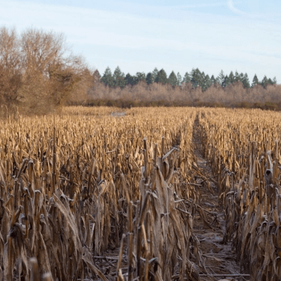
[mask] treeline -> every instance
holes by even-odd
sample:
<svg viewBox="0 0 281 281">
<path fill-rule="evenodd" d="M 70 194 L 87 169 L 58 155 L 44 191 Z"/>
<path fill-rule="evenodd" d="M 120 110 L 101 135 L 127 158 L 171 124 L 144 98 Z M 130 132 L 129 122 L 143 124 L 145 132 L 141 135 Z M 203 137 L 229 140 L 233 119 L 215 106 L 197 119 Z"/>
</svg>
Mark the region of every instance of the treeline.
<svg viewBox="0 0 281 281">
<path fill-rule="evenodd" d="M 182 77 L 178 72 L 177 75 L 173 72 L 167 77 L 166 73 L 162 68 L 159 72 L 156 67 L 153 72 L 147 74 L 138 72 L 133 77 L 129 74 L 125 75 L 118 66 L 113 73 L 108 67 L 102 77 L 97 70 L 93 74 L 92 80 L 93 82 L 92 86 L 89 90 L 87 99 L 82 100 L 72 100 L 71 104 L 98 105 L 117 106 L 121 107 L 142 106 L 200 106 L 262 108 L 261 109 L 281 110 L 281 85 L 277 85 L 276 78 L 270 79 L 265 76 L 260 82 L 255 74 L 251 84 L 247 74 L 232 72 L 228 75 L 224 75 L 222 70 L 216 79 L 213 75 L 211 77 L 198 69 L 194 69 L 189 73 L 187 73 Z"/>
<path fill-rule="evenodd" d="M 127 84 L 132 86 L 136 85 L 140 82 L 144 82 L 149 85 L 155 82 L 163 85 L 168 84 L 174 87 L 177 86 L 183 86 L 188 83 L 191 83 L 193 88 L 202 87 L 200 88 L 204 91 L 213 85 L 218 84 L 222 87 L 226 87 L 233 83 L 240 82 L 242 83 L 244 88 L 248 88 L 253 87 L 256 85 L 261 85 L 265 88 L 269 85 L 275 85 L 277 82 L 275 77 L 272 79 L 264 76 L 262 80 L 258 79 L 257 75 L 254 76 L 251 83 L 247 73 L 240 73 L 231 71 L 229 75 L 225 75 L 222 70 L 216 78 L 214 75 L 210 76 L 202 72 L 198 68 L 190 70 L 192 72 L 186 72 L 183 77 L 178 71 L 177 75 L 173 70 L 168 77 L 168 75 L 164 69 L 158 70 L 156 67 L 153 71 L 146 74 L 143 72 L 137 72 L 134 76 L 129 73 L 125 75 L 121 70 L 120 67 L 116 67 L 113 73 L 109 67 L 107 67 L 102 77 L 97 70 L 96 75 L 104 85 L 111 87 L 120 87 L 122 90 Z"/>
<path fill-rule="evenodd" d="M 261 84 L 257 84 L 249 88 L 245 88 L 243 83 L 239 81 L 234 82 L 224 87 L 217 83 L 213 84 L 204 91 L 200 86 L 194 87 L 192 82 L 184 83 L 174 86 L 168 83 L 164 84 L 155 82 L 148 84 L 144 80 L 135 85 L 127 85 L 123 88 L 119 87 L 111 87 L 98 80 L 96 74 L 94 74 L 96 80 L 93 84 L 88 93 L 88 98 L 82 101 L 71 102 L 73 104 L 96 105 L 100 105 L 124 107 L 145 106 L 203 106 L 226 107 L 237 107 L 256 108 L 276 110 L 281 110 L 281 85 L 272 84 L 265 87 Z"/>
<path fill-rule="evenodd" d="M 37 114 L 45 114 L 51 112 L 65 104 L 132 106 L 186 105 L 230 106 L 255 107 L 277 109 L 281 108 L 281 85 L 276 85 L 276 78 L 270 79 L 265 76 L 260 82 L 255 74 L 251 84 L 246 73 L 231 72 L 228 76 L 222 72 L 216 77 L 208 75 L 198 69 L 193 69 L 190 73 L 186 72 L 182 77 L 180 73 L 176 74 L 172 71 L 168 77 L 164 69 L 159 70 L 155 69 L 150 73 L 137 72 L 136 75 L 124 74 L 118 66 L 113 73 L 108 67 L 102 76 L 96 71 L 90 71 L 82 58 L 71 54 L 65 43 L 64 37 L 60 34 L 30 28 L 18 35 L 15 30 L 2 27 L 0 31 L 0 116 L 6 116 L 13 112 Z"/>
</svg>

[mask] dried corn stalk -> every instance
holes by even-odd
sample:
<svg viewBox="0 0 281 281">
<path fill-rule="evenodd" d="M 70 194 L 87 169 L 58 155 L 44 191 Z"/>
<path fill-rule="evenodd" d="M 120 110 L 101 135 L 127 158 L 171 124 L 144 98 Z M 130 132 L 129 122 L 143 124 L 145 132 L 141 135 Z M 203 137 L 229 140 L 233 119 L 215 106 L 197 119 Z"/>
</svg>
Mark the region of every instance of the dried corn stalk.
<svg viewBox="0 0 281 281">
<path fill-rule="evenodd" d="M 1 280 L 12 280 L 21 278 L 25 280 L 37 280 L 39 275 L 42 280 L 80 280 L 84 278 L 91 280 L 132 280 L 137 277 L 141 280 L 170 280 L 175 273 L 181 279 L 197 280 L 197 267 L 190 259 L 192 224 L 191 208 L 187 200 L 198 201 L 198 195 L 192 187 L 186 187 L 192 176 L 192 163 L 194 159 L 192 148 L 192 127 L 196 114 L 194 109 L 172 108 L 168 116 L 163 109 L 150 109 L 143 113 L 143 109 L 128 110 L 123 117 L 113 117 L 108 108 L 66 108 L 59 116 L 27 117 L 20 116 L 18 121 L 4 120 L 0 129 L 0 272 Z M 142 142 L 146 138 L 145 146 Z"/>
<path fill-rule="evenodd" d="M 200 114 L 200 121 L 202 133 L 205 137 L 204 142 L 205 153 L 211 162 L 215 173 L 217 172 L 222 202 L 225 209 L 226 221 L 225 241 L 231 241 L 237 253 L 237 258 L 240 262 L 241 268 L 251 273 L 251 280 L 280 280 L 281 265 L 280 260 L 281 233 L 280 224 L 280 153 L 278 145 L 280 138 L 280 114 L 273 112 L 263 112 L 259 110 L 208 110 L 208 114 Z"/>
</svg>

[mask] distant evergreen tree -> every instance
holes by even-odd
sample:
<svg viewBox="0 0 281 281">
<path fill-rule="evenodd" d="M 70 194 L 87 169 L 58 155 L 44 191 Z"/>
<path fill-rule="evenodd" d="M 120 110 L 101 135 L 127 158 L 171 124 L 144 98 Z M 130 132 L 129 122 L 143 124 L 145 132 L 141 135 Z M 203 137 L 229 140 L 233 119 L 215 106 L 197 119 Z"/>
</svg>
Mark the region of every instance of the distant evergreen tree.
<svg viewBox="0 0 281 281">
<path fill-rule="evenodd" d="M 255 74 L 252 81 L 252 85 L 250 86 L 254 87 L 254 86 L 259 84 L 259 81 L 256 74 Z"/>
<path fill-rule="evenodd" d="M 243 84 L 244 75 L 245 74 L 241 73 L 239 75 L 239 82 L 240 80 Z"/>
<path fill-rule="evenodd" d="M 112 75 L 112 73 L 109 67 L 107 67 L 104 73 L 104 74 L 101 79 L 101 82 L 110 87 L 114 87 L 115 84 L 114 79 Z"/>
<path fill-rule="evenodd" d="M 230 83 L 230 80 L 228 76 L 226 75 L 224 78 L 224 79 L 221 86 L 223 87 L 227 87 Z"/>
<path fill-rule="evenodd" d="M 216 80 L 217 80 L 218 84 L 219 83 L 222 87 L 225 79 L 225 76 L 223 71 L 222 69 L 218 76 Z"/>
<path fill-rule="evenodd" d="M 235 77 L 233 73 L 233 71 L 231 71 L 228 77 L 229 78 L 229 82 L 230 84 L 235 82 Z"/>
<path fill-rule="evenodd" d="M 128 73 L 127 72 L 127 76 L 126 74 L 124 81 L 125 79 L 125 85 L 129 85 L 127 84 L 131 85 L 134 85 L 134 77 L 132 76 Z"/>
<path fill-rule="evenodd" d="M 169 76 L 168 81 L 168 83 L 172 85 L 172 86 L 176 86 L 178 81 L 177 78 L 177 77 L 174 72 L 175 71 L 172 71 Z"/>
<path fill-rule="evenodd" d="M 204 79 L 202 74 L 198 68 L 195 69 L 192 69 L 191 74 L 191 82 L 193 86 L 193 88 L 195 88 L 199 86 L 201 86 L 202 88 L 203 82 Z"/>
<path fill-rule="evenodd" d="M 163 84 L 166 84 L 168 82 L 167 75 L 164 69 L 161 69 L 158 73 L 156 78 L 155 81 L 155 82 Z"/>
<path fill-rule="evenodd" d="M 272 80 L 274 85 L 277 84 L 276 76 L 275 78 L 274 76 L 273 80 Z"/>
<path fill-rule="evenodd" d="M 212 85 L 212 81 L 209 75 L 206 75 L 206 76 L 205 80 L 208 87 L 208 88 Z"/>
<path fill-rule="evenodd" d="M 268 86 L 268 81 L 267 76 L 264 76 L 263 81 L 262 79 L 261 83 L 264 88 L 266 88 L 267 84 Z"/>
<path fill-rule="evenodd" d="M 212 84 L 212 81 L 210 77 L 208 76 L 210 75 L 204 75 L 203 85 L 201 86 L 203 91 L 204 91 L 209 88 Z"/>
<path fill-rule="evenodd" d="M 191 82 L 191 78 L 188 72 L 186 72 L 183 78 L 182 83 L 187 83 Z"/>
<path fill-rule="evenodd" d="M 273 85 L 274 84 L 271 78 L 269 78 L 267 82 L 268 82 L 268 85 Z"/>
<path fill-rule="evenodd" d="M 152 81 L 155 82 L 157 76 L 159 71 L 157 70 L 159 69 L 155 68 L 152 73 Z"/>
<path fill-rule="evenodd" d="M 192 87 L 195 88 L 198 86 L 198 78 L 196 74 L 196 69 L 192 69 L 190 73 L 190 82 L 192 83 Z"/>
<path fill-rule="evenodd" d="M 201 74 L 200 77 L 199 85 L 202 89 L 203 90 L 204 90 L 206 86 L 205 84 L 206 82 L 206 76 L 204 71 L 199 73 Z"/>
<path fill-rule="evenodd" d="M 137 79 L 137 83 L 141 81 L 146 81 L 146 76 L 144 72 L 137 72 L 136 75 Z"/>
<path fill-rule="evenodd" d="M 119 67 L 120 66 L 117 66 L 113 74 L 114 84 L 114 86 L 122 88 L 124 88 L 126 84 L 125 80 L 125 76 L 124 74 Z"/>
<path fill-rule="evenodd" d="M 250 88 L 250 81 L 248 77 L 248 75 L 249 74 L 245 73 L 242 79 L 242 81 L 244 88 Z"/>
<path fill-rule="evenodd" d="M 214 76 L 213 74 L 210 79 L 212 84 L 216 84 L 217 82 L 217 80 Z"/>
<path fill-rule="evenodd" d="M 234 81 L 235 82 L 241 81 L 240 80 L 240 76 L 238 72 L 236 71 L 235 70 Z"/>
<path fill-rule="evenodd" d="M 180 73 L 178 71 L 177 76 L 177 85 L 180 86 L 182 82 L 182 77 Z"/>
<path fill-rule="evenodd" d="M 139 84 L 137 83 L 140 81 L 138 77 L 136 75 L 132 76 L 133 78 L 133 85 Z"/>
<path fill-rule="evenodd" d="M 153 83 L 153 77 L 151 72 L 149 72 L 146 76 L 146 82 L 148 85 Z"/>
</svg>

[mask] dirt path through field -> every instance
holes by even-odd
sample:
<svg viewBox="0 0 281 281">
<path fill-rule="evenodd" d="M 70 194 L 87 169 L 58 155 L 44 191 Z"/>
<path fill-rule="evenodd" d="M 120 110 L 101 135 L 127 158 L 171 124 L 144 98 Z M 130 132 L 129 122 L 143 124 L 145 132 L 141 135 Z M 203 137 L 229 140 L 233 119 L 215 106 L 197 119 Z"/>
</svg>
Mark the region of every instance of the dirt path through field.
<svg viewBox="0 0 281 281">
<path fill-rule="evenodd" d="M 197 213 L 195 214 L 194 223 L 194 232 L 200 242 L 199 249 L 201 255 L 202 265 L 201 264 L 200 280 L 223 280 L 242 281 L 249 280 L 249 277 L 241 276 L 239 266 L 236 262 L 236 255 L 231 246 L 231 242 L 224 244 L 222 243 L 224 230 L 224 213 L 218 197 L 219 194 L 216 182 L 216 177 L 212 172 L 209 162 L 203 157 L 203 147 L 201 142 L 200 131 L 198 120 L 196 120 L 194 125 L 193 136 L 194 152 L 197 159 L 195 164 L 194 162 L 194 169 L 197 170 L 197 176 L 196 181 L 198 190 L 201 194 L 201 201 L 200 206 L 204 208 L 205 220 Z"/>
</svg>

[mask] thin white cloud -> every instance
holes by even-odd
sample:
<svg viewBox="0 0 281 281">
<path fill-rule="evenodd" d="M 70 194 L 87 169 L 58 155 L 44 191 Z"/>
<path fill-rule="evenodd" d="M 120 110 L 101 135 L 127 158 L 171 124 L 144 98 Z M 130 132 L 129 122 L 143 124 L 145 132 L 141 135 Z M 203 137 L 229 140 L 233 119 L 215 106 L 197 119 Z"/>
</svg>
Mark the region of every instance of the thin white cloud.
<svg viewBox="0 0 281 281">
<path fill-rule="evenodd" d="M 160 7 L 158 6 L 148 6 L 146 7 L 150 9 L 153 8 L 158 10 L 160 9 L 164 9 L 162 10 L 169 9 L 186 9 L 199 8 L 203 8 L 216 7 L 225 6 L 225 2 L 221 1 L 222 2 L 212 2 L 208 3 L 192 4 L 179 5 L 175 5 L 169 6 L 171 5 L 166 6 L 164 5 Z M 141 7 L 144 7 L 142 4 Z"/>
<path fill-rule="evenodd" d="M 226 4 L 223 2 L 214 2 L 212 3 L 205 3 L 199 4 L 189 5 L 185 5 L 179 6 L 177 7 L 190 8 L 199 8 L 214 7 L 223 6 Z"/>
<path fill-rule="evenodd" d="M 256 20 L 265 20 L 270 21 L 275 17 L 274 13 L 267 14 L 265 13 L 254 13 L 246 12 L 236 8 L 234 4 L 233 0 L 228 0 L 227 2 L 227 6 L 231 12 L 232 11 L 235 14 L 239 15 Z M 238 3 L 242 3 L 244 2 L 240 2 Z"/>
<path fill-rule="evenodd" d="M 247 15 L 247 13 L 236 8 L 235 8 L 234 4 L 232 0 L 228 0 L 227 3 L 228 8 L 233 12 L 236 14 L 243 15 Z"/>
</svg>

